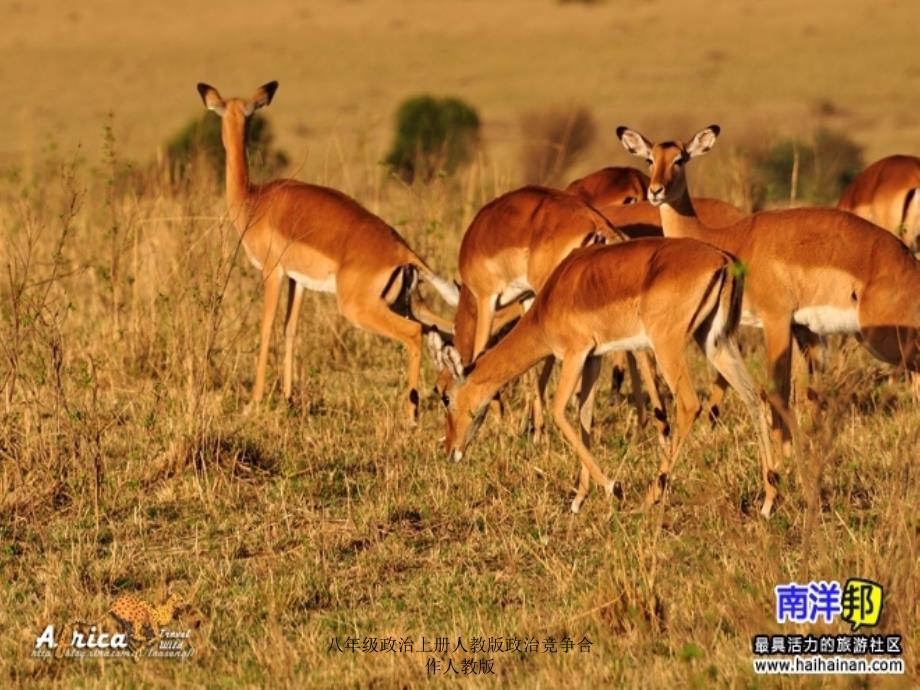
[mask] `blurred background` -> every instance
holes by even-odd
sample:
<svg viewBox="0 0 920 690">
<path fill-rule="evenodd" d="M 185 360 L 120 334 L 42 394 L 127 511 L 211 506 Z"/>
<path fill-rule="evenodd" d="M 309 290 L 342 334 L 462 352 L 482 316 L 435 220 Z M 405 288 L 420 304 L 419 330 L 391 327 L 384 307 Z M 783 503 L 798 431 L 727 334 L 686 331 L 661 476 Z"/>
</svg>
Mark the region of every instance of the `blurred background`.
<svg viewBox="0 0 920 690">
<path fill-rule="evenodd" d="M 633 164 L 614 138 L 613 129 L 624 122 L 655 139 L 684 137 L 713 121 L 723 126 L 721 146 L 693 178 L 699 189 L 753 207 L 792 196 L 804 201 L 829 202 L 860 165 L 895 152 L 915 153 L 920 127 L 916 104 L 920 87 L 920 52 L 916 48 L 916 3 L 910 0 L 794 2 L 559 0 L 333 0 L 305 3 L 270 0 L 246 4 L 88 0 L 78 5 L 4 0 L 0 46 L 7 103 L 0 113 L 0 164 L 30 168 L 50 150 L 70 151 L 78 144 L 89 161 L 102 156 L 103 126 L 110 122 L 121 156 L 142 164 L 165 160 L 180 133 L 203 114 L 194 83 L 207 80 L 227 96 L 248 94 L 271 78 L 281 81 L 275 102 L 267 112 L 272 160 L 297 177 L 339 186 L 360 196 L 365 179 L 349 170 L 355 162 L 369 169 L 393 153 L 396 110 L 410 96 L 455 97 L 471 108 L 481 124 L 473 153 L 460 158 L 485 163 L 503 189 L 524 182 L 560 183 L 607 164 Z M 797 155 L 803 168 L 798 190 L 789 189 L 789 168 Z"/>
</svg>

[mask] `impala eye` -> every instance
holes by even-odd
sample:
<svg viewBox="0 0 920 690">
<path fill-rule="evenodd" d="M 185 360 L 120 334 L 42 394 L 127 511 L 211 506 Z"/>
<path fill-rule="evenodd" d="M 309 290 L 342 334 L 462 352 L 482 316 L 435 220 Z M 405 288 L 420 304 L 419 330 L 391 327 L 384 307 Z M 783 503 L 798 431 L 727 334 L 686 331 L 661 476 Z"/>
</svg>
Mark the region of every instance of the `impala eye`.
<svg viewBox="0 0 920 690">
<path fill-rule="evenodd" d="M 654 161 L 651 159 L 647 159 L 647 163 L 651 168 L 654 164 Z"/>
<path fill-rule="evenodd" d="M 678 167 L 684 164 L 685 163 L 685 159 L 681 157 L 679 157 L 675 159 L 674 158 L 673 165 Z"/>
<path fill-rule="evenodd" d="M 441 401 L 445 408 L 449 408 L 450 404 L 450 400 L 447 394 L 443 393 L 441 396 Z"/>
</svg>

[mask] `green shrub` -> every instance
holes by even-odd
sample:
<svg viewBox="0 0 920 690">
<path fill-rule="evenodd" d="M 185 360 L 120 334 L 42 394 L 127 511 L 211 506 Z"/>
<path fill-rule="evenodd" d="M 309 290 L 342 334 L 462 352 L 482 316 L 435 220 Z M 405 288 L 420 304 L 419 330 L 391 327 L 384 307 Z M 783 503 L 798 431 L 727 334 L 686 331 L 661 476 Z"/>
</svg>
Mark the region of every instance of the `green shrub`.
<svg viewBox="0 0 920 690">
<path fill-rule="evenodd" d="M 474 108 L 456 98 L 438 99 L 428 95 L 418 95 L 405 100 L 397 111 L 395 121 L 395 141 L 385 160 L 402 178 L 410 182 L 417 176 L 427 180 L 439 172 L 452 172 L 456 167 L 470 159 L 478 142 L 480 120 Z"/>
<path fill-rule="evenodd" d="M 754 159 L 755 176 L 760 187 L 759 201 L 788 201 L 792 199 L 808 203 L 825 204 L 836 202 L 845 187 L 863 167 L 861 148 L 844 134 L 833 130 L 821 128 L 809 139 L 783 139 Z M 795 194 L 791 194 L 796 158 L 798 158 L 798 167 Z"/>
<path fill-rule="evenodd" d="M 223 179 L 225 160 L 225 155 L 221 137 L 221 119 L 213 113 L 206 111 L 193 119 L 168 140 L 166 147 L 166 155 L 171 177 L 174 181 L 181 181 L 187 177 L 192 162 L 200 158 L 214 170 L 219 179 Z M 274 133 L 268 120 L 260 113 L 255 113 L 247 122 L 247 153 L 251 169 L 267 176 L 275 174 L 289 162 L 288 156 L 274 145 Z"/>
</svg>

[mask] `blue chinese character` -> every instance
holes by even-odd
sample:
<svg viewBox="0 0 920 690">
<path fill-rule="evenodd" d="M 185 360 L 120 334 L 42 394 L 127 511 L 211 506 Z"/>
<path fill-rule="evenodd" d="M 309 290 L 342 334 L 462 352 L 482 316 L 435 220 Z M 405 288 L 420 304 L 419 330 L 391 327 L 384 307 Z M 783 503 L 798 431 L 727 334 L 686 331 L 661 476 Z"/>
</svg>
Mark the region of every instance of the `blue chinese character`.
<svg viewBox="0 0 920 690">
<path fill-rule="evenodd" d="M 824 615 L 824 623 L 831 623 L 835 617 L 842 612 L 842 593 L 839 582 L 835 581 L 827 582 L 811 582 L 808 589 L 808 597 L 811 605 L 808 618 L 809 622 L 816 622 L 819 615 Z"/>
<path fill-rule="evenodd" d="M 788 620 L 792 622 L 804 622 L 808 620 L 808 586 L 800 586 L 793 582 L 787 585 L 781 585 L 774 587 L 777 599 L 776 606 L 776 619 L 779 624 Z"/>
</svg>

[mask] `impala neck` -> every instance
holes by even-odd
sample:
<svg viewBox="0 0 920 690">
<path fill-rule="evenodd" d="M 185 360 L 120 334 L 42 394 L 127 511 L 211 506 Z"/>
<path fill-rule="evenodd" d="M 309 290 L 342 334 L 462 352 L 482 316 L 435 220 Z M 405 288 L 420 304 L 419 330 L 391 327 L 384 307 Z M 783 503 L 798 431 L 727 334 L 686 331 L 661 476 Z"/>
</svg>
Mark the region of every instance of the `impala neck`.
<svg viewBox="0 0 920 690">
<path fill-rule="evenodd" d="M 496 346 L 488 350 L 475 361 L 473 369 L 466 379 L 465 386 L 471 393 L 469 409 L 476 410 L 489 402 L 504 385 L 529 369 L 538 362 L 552 354 L 540 328 L 536 325 L 532 310 L 526 314 Z"/>
<path fill-rule="evenodd" d="M 225 175 L 228 207 L 233 218 L 238 223 L 246 224 L 246 204 L 250 191 L 248 167 L 245 145 L 245 119 L 226 117 L 222 124 L 222 136 L 224 144 L 226 161 Z"/>
<path fill-rule="evenodd" d="M 689 194 L 686 188 L 682 194 L 674 203 L 666 203 L 660 206 L 660 210 L 663 234 L 667 237 L 702 239 L 708 231 L 698 217 Z"/>
</svg>

